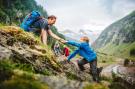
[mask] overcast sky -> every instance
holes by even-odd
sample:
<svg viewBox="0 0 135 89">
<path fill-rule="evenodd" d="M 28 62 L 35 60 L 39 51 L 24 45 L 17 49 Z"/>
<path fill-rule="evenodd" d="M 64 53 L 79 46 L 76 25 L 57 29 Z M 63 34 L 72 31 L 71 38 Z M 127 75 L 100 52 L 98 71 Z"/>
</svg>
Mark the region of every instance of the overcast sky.
<svg viewBox="0 0 135 89">
<path fill-rule="evenodd" d="M 38 3 L 39 4 L 43 6 L 47 11 L 49 15 L 54 15 L 58 17 L 56 24 L 55 24 L 59 31 L 62 31 L 66 29 L 69 29 L 73 31 L 77 31 L 81 29 L 89 29 L 96 32 L 100 30 L 100 31 L 102 30 L 109 25 L 115 21 L 125 16 L 130 13 L 134 10 L 135 10 L 135 0 L 36 0 Z"/>
</svg>

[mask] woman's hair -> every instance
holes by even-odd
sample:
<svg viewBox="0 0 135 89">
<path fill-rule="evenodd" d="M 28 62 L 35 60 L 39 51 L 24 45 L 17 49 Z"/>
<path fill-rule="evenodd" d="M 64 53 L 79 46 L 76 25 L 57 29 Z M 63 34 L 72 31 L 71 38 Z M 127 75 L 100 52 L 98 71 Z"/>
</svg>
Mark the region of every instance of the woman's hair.
<svg viewBox="0 0 135 89">
<path fill-rule="evenodd" d="M 52 15 L 48 16 L 48 19 L 56 19 L 56 16 Z"/>
<path fill-rule="evenodd" d="M 87 36 L 83 36 L 81 39 L 86 42 L 89 43 L 89 38 Z"/>
</svg>

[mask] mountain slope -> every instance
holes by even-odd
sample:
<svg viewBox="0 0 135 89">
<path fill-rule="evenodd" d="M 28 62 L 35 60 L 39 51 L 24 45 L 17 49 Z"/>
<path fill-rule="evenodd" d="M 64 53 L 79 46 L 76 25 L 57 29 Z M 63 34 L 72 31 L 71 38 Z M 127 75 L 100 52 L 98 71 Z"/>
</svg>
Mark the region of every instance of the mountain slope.
<svg viewBox="0 0 135 89">
<path fill-rule="evenodd" d="M 0 23 L 12 24 L 14 23 L 19 24 L 17 23 L 21 24 L 20 23 L 26 15 L 30 12 L 34 10 L 36 10 L 40 12 L 41 12 L 41 14 L 45 17 L 47 17 L 48 13 L 47 15 L 46 9 L 45 11 L 42 6 L 38 5 L 37 4 L 35 0 L 0 0 Z"/>
<path fill-rule="evenodd" d="M 22 30 L 18 27 L 12 26 L 4 26 L 0 27 L 0 89 L 46 89 L 50 89 L 49 86 L 52 89 L 82 89 L 82 87 L 86 85 L 86 83 L 82 81 L 86 81 L 93 80 L 88 72 L 78 73 L 81 71 L 77 69 L 77 68 L 75 64 L 66 62 L 63 57 L 59 57 L 62 59 L 60 60 L 58 59 L 51 50 L 48 46 L 44 46 L 40 41 L 40 37 L 34 36 L 34 34 L 26 32 Z M 34 86 L 32 87 L 28 88 L 30 87 L 28 86 Z M 76 86 L 73 85 L 76 84 Z"/>
<path fill-rule="evenodd" d="M 105 29 L 94 43 L 93 46 L 98 50 L 104 53 L 106 53 L 112 55 L 116 55 L 122 57 L 129 57 L 130 55 L 131 50 L 133 50 L 134 51 L 135 47 L 135 42 L 134 44 L 135 40 L 135 11 L 133 12 L 127 16 L 116 22 L 112 24 Z M 133 55 L 135 55 L 135 54 L 133 51 Z"/>
</svg>

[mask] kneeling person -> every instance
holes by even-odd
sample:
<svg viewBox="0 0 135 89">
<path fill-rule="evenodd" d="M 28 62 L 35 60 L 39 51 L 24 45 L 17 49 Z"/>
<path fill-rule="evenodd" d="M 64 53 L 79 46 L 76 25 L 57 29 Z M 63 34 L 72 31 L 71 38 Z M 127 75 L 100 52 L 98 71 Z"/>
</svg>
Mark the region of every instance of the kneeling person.
<svg viewBox="0 0 135 89">
<path fill-rule="evenodd" d="M 31 12 L 29 15 L 27 15 L 21 25 L 21 29 L 22 27 L 25 31 L 30 32 L 34 32 L 36 34 L 40 34 L 41 40 L 44 44 L 47 44 L 47 39 L 48 33 L 50 35 L 57 40 L 62 41 L 60 40 L 64 40 L 62 39 L 53 33 L 50 28 L 54 23 L 55 25 L 56 19 L 57 18 L 53 15 L 47 17 L 49 18 L 45 19 L 44 17 L 41 17 L 40 13 L 36 11 Z"/>
</svg>

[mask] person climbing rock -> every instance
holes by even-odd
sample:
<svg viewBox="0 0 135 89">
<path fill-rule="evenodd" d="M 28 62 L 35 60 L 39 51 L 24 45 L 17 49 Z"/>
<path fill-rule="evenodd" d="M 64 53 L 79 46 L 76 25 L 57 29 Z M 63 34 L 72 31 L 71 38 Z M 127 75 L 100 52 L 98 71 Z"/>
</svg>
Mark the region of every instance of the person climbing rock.
<svg viewBox="0 0 135 89">
<path fill-rule="evenodd" d="M 41 14 L 37 11 L 32 11 L 31 13 L 26 16 L 21 25 L 21 29 L 22 27 L 25 31 L 30 32 L 34 32 L 35 34 L 39 34 L 41 38 L 41 41 L 45 44 L 47 44 L 47 38 L 48 34 L 52 36 L 54 38 L 59 41 L 63 40 L 63 39 L 59 37 L 52 32 L 50 28 L 54 23 L 55 25 L 56 20 L 56 16 L 52 15 L 48 16 L 48 18 L 46 19 L 40 15 Z"/>
<path fill-rule="evenodd" d="M 60 46 L 58 42 L 56 42 L 53 49 L 54 49 L 54 52 L 56 56 L 60 56 L 61 55 L 61 51 Z"/>
<path fill-rule="evenodd" d="M 85 70 L 84 69 L 84 65 L 88 63 L 90 64 L 90 72 L 92 75 L 94 81 L 99 82 L 99 75 L 102 69 L 103 68 L 97 68 L 97 55 L 96 54 L 92 49 L 89 44 L 89 38 L 85 36 L 81 38 L 80 39 L 80 43 L 73 41 L 63 41 L 61 42 L 65 43 L 78 47 L 78 49 L 73 52 L 73 53 L 69 55 L 67 59 L 69 63 L 70 61 L 73 57 L 75 57 L 76 54 L 78 54 L 83 57 L 83 59 L 78 61 L 78 65 L 81 71 Z"/>
<path fill-rule="evenodd" d="M 70 52 L 69 53 L 69 48 L 68 47 L 64 45 L 63 53 L 66 57 L 69 56 Z"/>
</svg>

